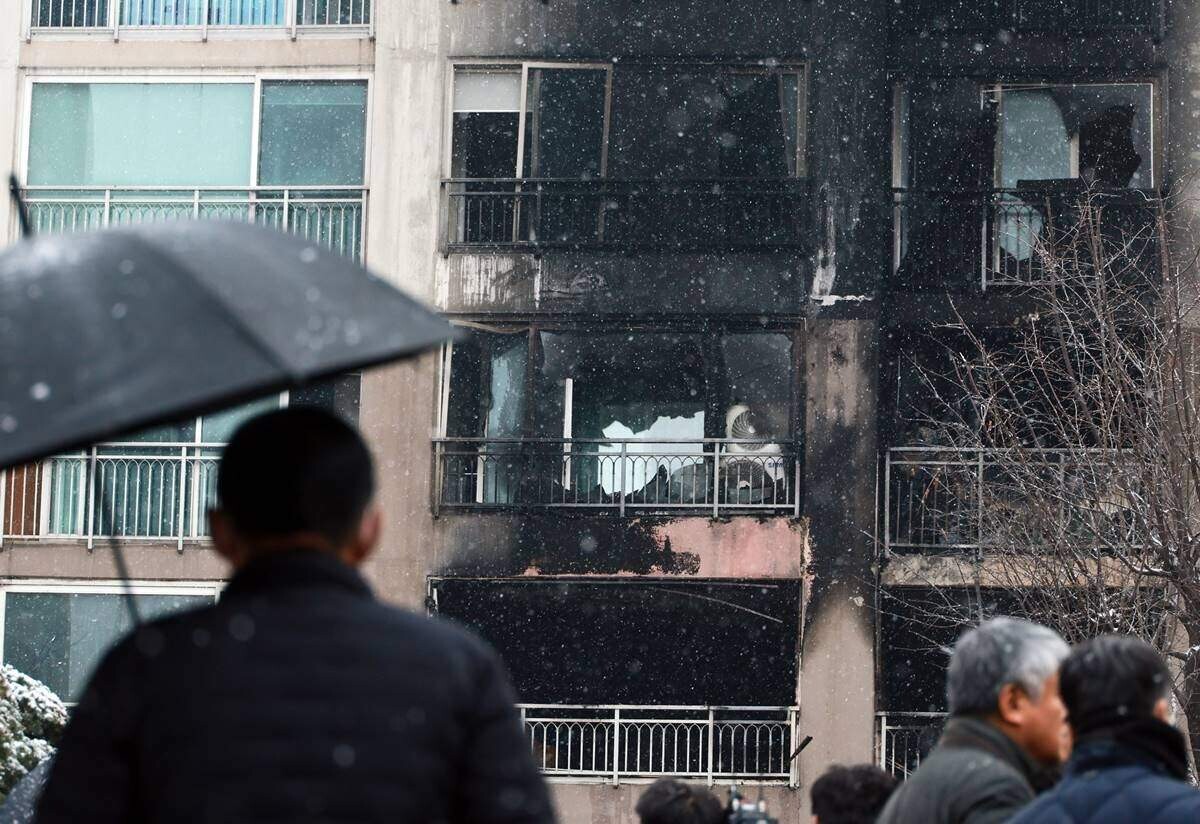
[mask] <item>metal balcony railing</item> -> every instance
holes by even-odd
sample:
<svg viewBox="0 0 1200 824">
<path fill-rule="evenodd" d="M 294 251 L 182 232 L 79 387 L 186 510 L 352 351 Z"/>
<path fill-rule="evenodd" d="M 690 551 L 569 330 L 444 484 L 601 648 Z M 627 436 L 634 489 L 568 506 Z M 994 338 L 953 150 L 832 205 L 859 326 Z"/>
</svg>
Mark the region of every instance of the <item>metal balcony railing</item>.
<svg viewBox="0 0 1200 824">
<path fill-rule="evenodd" d="M 29 33 L 36 34 L 90 30 L 109 32 L 116 38 L 122 31 L 195 30 L 205 36 L 211 29 L 276 29 L 296 35 L 302 32 L 359 29 L 368 34 L 371 30 L 373 0 L 25 0 L 30 4 Z"/>
<path fill-rule="evenodd" d="M 939 31 L 992 31 L 1006 29 L 1011 31 L 1093 33 L 1124 31 L 1152 34 L 1161 34 L 1162 12 L 1160 0 L 980 0 L 964 3 L 952 3 L 945 0 L 897 0 L 892 13 L 893 27 L 900 32 Z"/>
<path fill-rule="evenodd" d="M 947 717 L 945 713 L 923 712 L 877 712 L 876 747 L 876 758 L 878 766 L 901 780 L 905 780 L 919 767 L 922 760 L 934 747 Z"/>
<path fill-rule="evenodd" d="M 746 248 L 801 247 L 806 243 L 807 183 L 801 179 L 594 180 L 510 179 L 455 179 L 442 181 L 446 248 L 470 247 L 565 248 Z"/>
<path fill-rule="evenodd" d="M 799 466 L 795 445 L 744 440 L 706 439 L 667 442 L 636 439 L 486 439 L 444 438 L 434 440 L 437 504 L 439 508 L 572 508 L 616 511 L 621 517 L 630 512 L 692 510 L 717 515 L 741 512 L 774 512 L 799 517 Z"/>
<path fill-rule="evenodd" d="M 1062 244 L 1079 222 L 1081 205 L 1087 197 L 1099 218 L 1100 233 L 1106 240 L 1127 245 L 1125 254 L 1137 258 L 1139 272 L 1150 273 L 1158 271 L 1157 194 L 1138 190 L 1112 190 L 1092 193 L 1025 190 L 998 190 L 982 193 L 895 189 L 893 266 L 897 285 L 921 288 L 959 290 L 1025 286 L 1045 282 L 1045 251 L 1066 251 Z"/>
<path fill-rule="evenodd" d="M 1075 541 L 1103 546 L 1106 540 L 1127 544 L 1131 539 L 1127 494 L 1121 490 L 1129 479 L 1123 476 L 1121 453 L 1115 451 L 1036 449 L 1023 450 L 1018 457 L 997 458 L 995 451 L 940 447 L 896 447 L 888 450 L 885 459 L 882 521 L 885 551 L 904 553 L 935 552 L 979 552 L 1003 534 L 1034 551 L 1040 541 Z M 1031 494 L 1043 499 L 1034 504 L 1029 501 Z"/>
<path fill-rule="evenodd" d="M 49 537 L 86 539 L 90 548 L 97 537 L 174 541 L 181 550 L 185 541 L 208 537 L 206 511 L 215 502 L 217 466 L 222 444 L 182 442 L 170 443 L 131 442 L 101 444 L 88 449 L 0 472 L 0 544 L 7 538 L 36 539 Z"/>
<path fill-rule="evenodd" d="M 669 776 L 709 781 L 748 780 L 798 785 L 795 764 L 797 707 L 735 707 L 616 705 L 566 705 L 520 704 L 521 716 L 535 759 L 544 774 L 553 778 L 588 779 L 616 784 L 627 779 Z"/>
<path fill-rule="evenodd" d="M 362 260 L 365 250 L 367 190 L 363 187 L 208 187 L 186 188 L 140 186 L 128 187 L 70 187 L 30 186 L 24 190 L 33 228 L 39 232 L 57 232 L 93 229 L 108 226 L 186 218 L 238 220 L 271 226 L 294 233 L 355 260 Z"/>
</svg>

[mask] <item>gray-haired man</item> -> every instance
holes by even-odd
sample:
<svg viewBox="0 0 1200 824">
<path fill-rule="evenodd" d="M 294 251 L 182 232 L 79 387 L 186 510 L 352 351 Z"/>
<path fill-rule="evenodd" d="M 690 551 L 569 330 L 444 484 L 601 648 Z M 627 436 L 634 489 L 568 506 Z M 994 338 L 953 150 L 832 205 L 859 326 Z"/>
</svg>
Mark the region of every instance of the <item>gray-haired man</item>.
<svg viewBox="0 0 1200 824">
<path fill-rule="evenodd" d="M 1058 764 L 1065 753 L 1066 711 L 1059 695 L 1058 667 L 1070 650 L 1059 634 L 1038 624 L 999 616 L 963 634 L 952 651 L 947 680 L 947 696 L 951 717 L 937 746 L 916 772 L 894 793 L 878 819 L 878 824 L 1000 824 L 1034 799 L 1032 780 L 1039 767 Z"/>
</svg>

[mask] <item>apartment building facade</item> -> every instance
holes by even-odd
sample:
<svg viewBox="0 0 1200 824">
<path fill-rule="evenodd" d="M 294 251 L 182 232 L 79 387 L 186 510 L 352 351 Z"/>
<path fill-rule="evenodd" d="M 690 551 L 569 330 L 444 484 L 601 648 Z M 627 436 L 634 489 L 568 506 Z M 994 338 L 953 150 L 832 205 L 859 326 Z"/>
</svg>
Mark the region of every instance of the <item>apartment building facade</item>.
<svg viewBox="0 0 1200 824">
<path fill-rule="evenodd" d="M 377 451 L 385 543 L 369 572 L 381 596 L 468 623 L 501 649 L 520 693 L 529 740 L 567 821 L 628 821 L 644 783 L 664 774 L 761 791 L 782 821 L 805 821 L 806 787 L 829 764 L 875 760 L 901 773 L 919 755 L 940 712 L 944 655 L 914 641 L 906 616 L 885 606 L 890 592 L 916 593 L 979 544 L 950 524 L 922 521 L 922 464 L 937 460 L 908 422 L 921 397 L 906 365 L 926 355 L 926 333 L 953 309 L 1000 326 L 1022 306 L 1013 289 L 1030 276 L 1034 233 L 1051 182 L 1087 178 L 1114 190 L 1157 191 L 1193 169 L 1200 14 L 1182 4 L 1151 2 L 755 2 L 750 4 L 465 0 L 25 0 L 0 30 L 0 110 L 13 113 L 0 131 L 40 232 L 185 216 L 255 220 L 294 231 L 355 258 L 453 317 L 463 336 L 440 353 L 261 403 L 320 403 L 356 417 Z M 204 512 L 221 443 L 245 409 L 17 469 L 4 475 L 0 659 L 31 671 L 69 699 L 121 624 L 107 535 L 123 539 L 144 611 L 152 614 L 218 595 L 224 570 L 205 543 Z M 98 479 L 119 491 L 97 508 Z"/>
</svg>

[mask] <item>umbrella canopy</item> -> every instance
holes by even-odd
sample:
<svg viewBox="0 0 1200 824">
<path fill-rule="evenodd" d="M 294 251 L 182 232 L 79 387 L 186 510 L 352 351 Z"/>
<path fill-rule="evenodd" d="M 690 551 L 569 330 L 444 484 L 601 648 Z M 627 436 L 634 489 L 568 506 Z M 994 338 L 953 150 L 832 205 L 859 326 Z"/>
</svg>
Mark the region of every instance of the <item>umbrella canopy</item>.
<svg viewBox="0 0 1200 824">
<path fill-rule="evenodd" d="M 0 467 L 10 466 L 150 426 L 200 414 L 342 372 L 404 358 L 452 337 L 449 323 L 355 263 L 302 238 L 254 225 L 219 221 L 174 221 L 93 232 L 41 236 L 21 242 L 0 255 Z"/>
</svg>

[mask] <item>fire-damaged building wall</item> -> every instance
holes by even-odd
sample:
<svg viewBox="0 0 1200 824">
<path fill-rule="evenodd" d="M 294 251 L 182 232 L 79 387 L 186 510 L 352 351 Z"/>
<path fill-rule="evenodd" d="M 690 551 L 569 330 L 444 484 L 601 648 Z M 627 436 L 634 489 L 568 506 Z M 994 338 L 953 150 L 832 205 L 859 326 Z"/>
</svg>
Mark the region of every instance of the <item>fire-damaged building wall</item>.
<svg viewBox="0 0 1200 824">
<path fill-rule="evenodd" d="M 784 820 L 802 821 L 804 784 L 829 763 L 872 760 L 878 711 L 934 712 L 946 631 L 913 657 L 908 619 L 880 628 L 880 566 L 888 589 L 922 584 L 921 565 L 890 562 L 939 553 L 938 546 L 897 549 L 886 478 L 892 448 L 919 446 L 938 434 L 903 407 L 929 398 L 898 379 L 898 366 L 930 347 L 920 337 L 963 315 L 1001 331 L 1024 307 L 1017 286 L 1037 273 L 1033 244 L 1069 214 L 1061 208 L 1088 185 L 1108 188 L 1118 217 L 1127 197 L 1166 183 L 1166 93 L 1162 37 L 1172 29 L 1155 4 L 791 2 L 660 4 L 555 0 L 545 3 L 415 0 L 376 50 L 382 91 L 406 101 L 392 120 L 379 123 L 400 222 L 383 249 L 419 293 L 453 315 L 463 335 L 439 357 L 367 377 L 363 421 L 387 463 L 382 489 L 393 535 L 376 571 L 385 588 L 476 627 L 503 649 L 527 704 L 527 725 L 567 819 L 629 821 L 639 784 L 631 750 L 605 761 L 600 730 L 638 729 L 638 708 L 763 701 L 795 716 L 787 763 L 765 760 L 749 773 L 767 785 Z M 559 722 L 590 731 L 587 748 L 571 756 L 554 737 Z M 742 763 L 720 760 L 666 770 L 715 780 Z M 733 720 L 715 715 L 688 720 L 724 730 Z M 429 443 L 429 455 L 401 457 L 412 443 Z M 915 667 L 922 678 L 905 697 L 902 684 Z"/>
<path fill-rule="evenodd" d="M 877 35 L 887 27 L 887 4 L 764 2 L 751 7 L 570 1 L 524 4 L 415 1 L 394 40 L 379 43 L 379 74 L 407 102 L 401 122 L 383 124 L 408 217 L 389 248 L 419 293 L 451 313 L 463 333 L 440 357 L 366 378 L 363 423 L 384 458 L 381 495 L 391 517 L 389 545 L 374 570 L 382 587 L 474 627 L 500 647 L 521 691 L 530 736 L 554 785 L 564 820 L 631 821 L 639 789 L 655 772 L 762 784 L 782 821 L 804 821 L 804 784 L 829 763 L 871 759 L 874 685 L 871 579 L 875 455 L 875 283 L 887 262 L 889 87 Z M 644 719 L 658 717 L 672 730 L 707 728 L 711 742 L 670 765 L 640 761 L 632 743 Z M 556 740 L 557 724 L 575 724 L 593 738 L 577 753 Z M 399 458 L 424 433 L 429 457 Z M 735 737 L 752 729 L 761 748 Z"/>
</svg>

